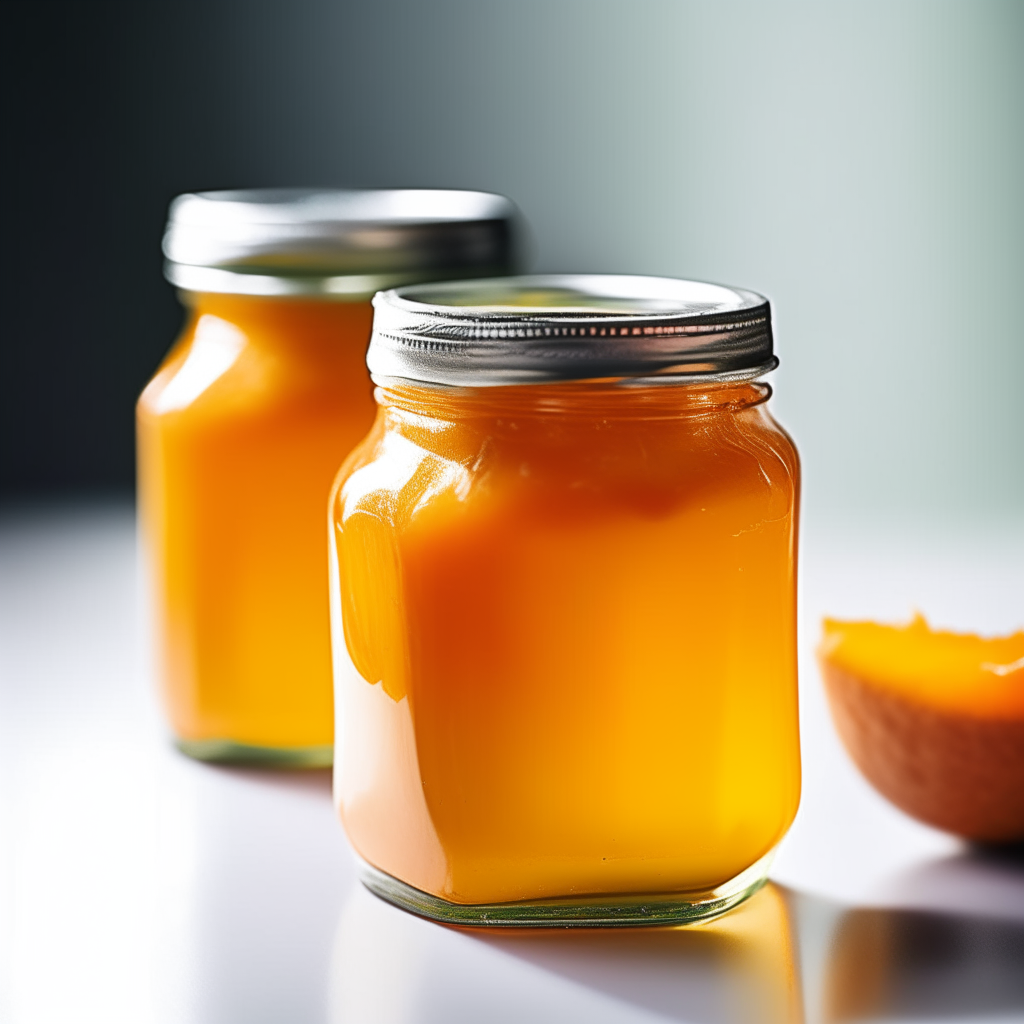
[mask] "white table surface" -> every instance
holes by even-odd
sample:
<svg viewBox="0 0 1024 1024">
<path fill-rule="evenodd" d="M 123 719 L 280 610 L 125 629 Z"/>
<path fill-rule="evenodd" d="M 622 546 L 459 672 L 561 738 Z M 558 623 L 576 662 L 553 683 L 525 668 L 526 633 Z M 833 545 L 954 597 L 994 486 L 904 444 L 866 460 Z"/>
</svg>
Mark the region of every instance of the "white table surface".
<svg viewBox="0 0 1024 1024">
<path fill-rule="evenodd" d="M 700 929 L 497 934 L 441 928 L 386 905 L 360 887 L 331 804 L 327 772 L 281 774 L 192 763 L 170 748 L 152 693 L 139 625 L 133 513 L 127 504 L 9 509 L 0 520 L 0 956 L 0 1021 L 211 1024 L 582 1022 L 617 1024 L 664 1021 L 1024 1021 L 1024 856 L 983 854 L 905 817 L 875 794 L 847 761 L 828 719 L 812 652 L 821 613 L 900 618 L 917 606 L 942 624 L 1000 632 L 1024 624 L 1024 530 L 989 526 L 942 531 L 810 532 L 803 545 L 802 701 L 805 784 L 801 810 L 771 873 L 789 912 L 801 998 L 782 1011 L 771 990 L 782 981 L 757 976 L 757 956 L 710 956 Z M 838 957 L 861 996 L 837 1001 L 834 991 Z"/>
</svg>

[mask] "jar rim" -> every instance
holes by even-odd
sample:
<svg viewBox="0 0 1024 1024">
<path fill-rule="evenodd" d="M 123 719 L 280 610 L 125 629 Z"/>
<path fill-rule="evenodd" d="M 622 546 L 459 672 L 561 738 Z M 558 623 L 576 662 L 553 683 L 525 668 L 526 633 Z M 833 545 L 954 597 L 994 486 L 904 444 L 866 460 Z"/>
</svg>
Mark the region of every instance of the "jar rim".
<svg viewBox="0 0 1024 1024">
<path fill-rule="evenodd" d="M 376 383 L 397 378 L 443 385 L 490 386 L 615 377 L 697 381 L 755 379 L 779 364 L 774 354 L 770 304 L 764 296 L 748 290 L 704 282 L 654 276 L 578 275 L 537 275 L 413 285 L 376 294 L 374 328 L 366 362 Z"/>
</svg>

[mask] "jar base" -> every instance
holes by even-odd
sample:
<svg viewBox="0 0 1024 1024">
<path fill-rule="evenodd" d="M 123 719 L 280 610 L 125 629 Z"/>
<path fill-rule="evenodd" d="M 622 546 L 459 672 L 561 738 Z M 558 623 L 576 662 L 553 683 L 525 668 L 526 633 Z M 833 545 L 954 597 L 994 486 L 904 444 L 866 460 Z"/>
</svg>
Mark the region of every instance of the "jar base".
<svg viewBox="0 0 1024 1024">
<path fill-rule="evenodd" d="M 298 747 L 276 747 L 246 744 L 226 739 L 186 740 L 178 738 L 174 741 L 177 749 L 188 756 L 201 761 L 244 766 L 290 769 L 321 768 L 330 767 L 333 762 L 333 746 L 329 745 Z"/>
<path fill-rule="evenodd" d="M 375 895 L 407 911 L 440 923 L 476 927 L 539 928 L 668 926 L 706 921 L 719 916 L 746 900 L 764 886 L 774 854 L 773 850 L 735 878 L 711 889 L 687 892 L 584 895 L 546 899 L 486 904 L 456 904 L 413 887 L 357 858 L 361 881 Z"/>
</svg>

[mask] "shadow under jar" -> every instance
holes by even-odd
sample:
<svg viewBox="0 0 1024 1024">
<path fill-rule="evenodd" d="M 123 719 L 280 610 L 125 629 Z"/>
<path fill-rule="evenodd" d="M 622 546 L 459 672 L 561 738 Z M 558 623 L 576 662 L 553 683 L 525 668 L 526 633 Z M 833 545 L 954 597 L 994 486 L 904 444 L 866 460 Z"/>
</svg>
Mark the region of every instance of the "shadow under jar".
<svg viewBox="0 0 1024 1024">
<path fill-rule="evenodd" d="M 757 379 L 775 367 L 769 305 L 752 292 L 693 282 L 641 277 L 547 276 L 407 287 L 377 295 L 369 362 L 379 408 L 374 428 L 341 469 L 332 500 L 332 616 L 337 718 L 334 786 L 341 816 L 372 891 L 423 916 L 454 923 L 504 925 L 654 924 L 714 917 L 763 885 L 773 850 L 794 819 L 800 790 L 796 640 L 796 556 L 799 467 L 794 444 L 766 411 L 771 388 Z"/>
</svg>

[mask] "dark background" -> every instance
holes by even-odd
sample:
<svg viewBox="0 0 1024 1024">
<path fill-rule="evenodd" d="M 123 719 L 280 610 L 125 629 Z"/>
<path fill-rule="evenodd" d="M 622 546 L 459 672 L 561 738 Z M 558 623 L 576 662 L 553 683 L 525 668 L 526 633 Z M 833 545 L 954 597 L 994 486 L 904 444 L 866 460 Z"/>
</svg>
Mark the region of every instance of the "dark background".
<svg viewBox="0 0 1024 1024">
<path fill-rule="evenodd" d="M 181 324 L 180 307 L 162 278 L 160 240 L 169 200 L 186 190 L 287 185 L 481 188 L 512 196 L 533 226 L 533 270 L 662 273 L 721 281 L 761 290 L 772 299 L 781 360 L 774 409 L 802 447 L 810 516 L 1024 516 L 1024 326 L 1019 313 L 1024 254 L 1024 4 L 1014 0 L 511 0 L 221 0 L 136 2 L 2 2 L 3 316 L 0 340 L 0 492 L 10 499 L 130 490 L 133 477 L 133 402 Z"/>
<path fill-rule="evenodd" d="M 340 178 L 318 160 L 314 141 L 296 145 L 298 126 L 279 100 L 282 47 L 287 45 L 290 4 L 194 2 L 157 3 L 35 2 L 2 4 L 4 189 L 7 200 L 2 251 L 4 302 L 0 404 L 0 490 L 8 494 L 129 489 L 133 481 L 133 402 L 181 324 L 181 311 L 171 288 L 163 282 L 160 242 L 169 200 L 179 192 L 244 184 L 336 183 Z M 244 17 L 251 23 L 241 53 L 232 23 Z"/>
</svg>

